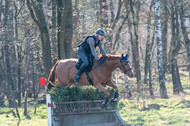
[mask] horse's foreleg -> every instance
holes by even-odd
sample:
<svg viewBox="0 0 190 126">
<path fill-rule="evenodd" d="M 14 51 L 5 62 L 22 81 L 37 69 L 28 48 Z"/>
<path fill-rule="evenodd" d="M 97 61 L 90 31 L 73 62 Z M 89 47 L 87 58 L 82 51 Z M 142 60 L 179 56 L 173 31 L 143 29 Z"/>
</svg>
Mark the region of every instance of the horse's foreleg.
<svg viewBox="0 0 190 126">
<path fill-rule="evenodd" d="M 115 93 L 113 99 L 114 101 L 117 97 L 118 99 L 119 93 L 119 91 L 116 85 L 110 80 L 110 81 L 106 83 L 107 85 L 114 88 L 115 89 Z"/>
<path fill-rule="evenodd" d="M 105 96 L 106 94 L 105 102 L 103 103 L 103 107 L 105 107 L 108 102 L 110 95 L 110 93 L 101 85 L 103 84 L 97 84 L 95 87 L 99 89 L 100 91 L 104 92 Z"/>
</svg>

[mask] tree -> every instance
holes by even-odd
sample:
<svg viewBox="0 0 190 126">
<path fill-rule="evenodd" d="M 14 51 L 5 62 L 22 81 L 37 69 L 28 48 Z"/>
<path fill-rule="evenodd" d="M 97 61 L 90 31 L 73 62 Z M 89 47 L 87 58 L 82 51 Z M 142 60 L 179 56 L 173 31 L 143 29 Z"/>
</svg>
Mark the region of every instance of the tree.
<svg viewBox="0 0 190 126">
<path fill-rule="evenodd" d="M 106 0 L 99 0 L 100 10 L 100 15 L 101 19 L 100 17 L 101 28 L 107 28 L 108 26 L 108 13 L 107 15 L 108 6 Z"/>
<path fill-rule="evenodd" d="M 23 51 L 21 43 L 23 42 L 23 41 L 19 39 L 18 34 L 18 17 L 21 12 L 21 11 L 23 8 L 25 4 L 25 0 L 23 3 L 20 7 L 20 8 L 16 5 L 16 1 L 14 1 L 15 15 L 14 14 L 15 24 L 15 29 L 14 27 L 15 33 L 15 39 L 17 43 L 20 43 L 16 45 L 15 45 L 17 49 L 17 65 L 18 63 L 17 67 L 17 71 L 18 85 L 17 97 L 18 101 L 18 107 L 21 107 L 21 72 L 22 74 L 21 70 L 22 72 L 21 68 L 22 70 L 21 66 L 22 68 L 22 63 L 24 56 L 22 56 L 22 49 Z"/>
<path fill-rule="evenodd" d="M 148 9 L 150 9 L 148 13 L 148 18 L 147 31 L 147 35 L 146 50 L 145 61 L 144 74 L 145 72 L 144 77 L 144 83 L 147 84 L 147 78 L 148 72 L 150 68 L 150 64 L 151 58 L 150 60 L 151 56 L 151 48 L 152 50 L 151 46 L 150 37 L 150 33 L 151 19 L 151 14 L 153 2 L 153 0 L 150 5 L 150 8 Z"/>
<path fill-rule="evenodd" d="M 52 66 L 51 60 L 51 56 L 50 43 L 49 32 L 47 21 L 45 17 L 45 14 L 43 8 L 42 0 L 37 0 L 38 3 L 37 4 L 32 1 L 32 4 L 31 4 L 30 0 L 27 0 L 27 5 L 33 20 L 39 28 L 41 34 L 42 50 L 42 57 L 44 65 L 44 69 L 47 77 Z M 32 5 L 33 5 L 34 11 L 31 6 Z"/>
<path fill-rule="evenodd" d="M 171 61 L 172 69 L 172 73 L 173 89 L 173 93 L 175 94 L 179 94 L 180 92 L 184 92 L 181 84 L 180 78 L 179 71 L 177 63 L 177 56 L 179 51 L 181 47 L 181 37 L 180 24 L 181 26 L 180 22 L 179 7 L 180 2 L 177 0 L 174 1 L 174 6 L 172 6 L 171 21 L 172 27 L 172 49 L 171 47 L 172 51 L 171 50 L 172 54 Z"/>
<path fill-rule="evenodd" d="M 185 12 L 184 5 L 185 7 L 184 3 L 184 0 L 181 0 L 180 8 L 180 12 L 181 26 L 182 31 L 183 35 L 183 38 L 185 42 L 186 46 L 185 46 L 187 50 L 188 63 L 189 62 L 190 62 L 190 40 L 188 36 L 187 28 L 185 24 Z M 189 71 L 189 78 L 190 76 L 190 63 L 189 65 L 189 69 L 188 67 Z"/>
<path fill-rule="evenodd" d="M 151 14 L 153 3 L 154 1 L 152 0 L 150 6 L 148 14 L 148 18 L 147 31 L 147 35 L 146 50 L 145 60 L 144 75 L 145 73 L 144 78 L 144 82 L 146 85 L 147 81 L 147 76 L 149 72 L 149 87 L 150 95 L 153 96 L 154 94 L 153 95 L 152 80 L 152 76 L 151 61 L 151 55 L 153 44 L 153 40 L 151 43 L 150 38 L 150 34 L 151 18 Z M 154 37 L 154 32 L 153 35 Z"/>
<path fill-rule="evenodd" d="M 160 14 L 159 10 L 160 8 L 160 4 L 159 0 L 154 0 L 155 2 L 155 13 L 156 19 L 154 20 L 156 20 L 157 36 L 157 56 L 158 68 L 159 76 L 160 90 L 160 94 L 161 98 L 168 98 L 167 93 L 167 91 L 165 85 L 165 77 L 163 65 L 163 55 L 162 51 L 163 53 L 162 46 L 162 38 L 161 25 Z"/>
<path fill-rule="evenodd" d="M 166 71 L 167 59 L 167 46 L 168 44 L 167 39 L 168 35 L 167 37 L 168 29 L 168 13 L 169 15 L 167 5 L 168 4 L 167 0 L 164 0 L 162 4 L 163 7 L 162 12 L 162 18 L 160 19 L 163 19 L 162 32 L 162 41 L 163 45 L 162 43 L 163 53 L 163 63 L 164 75 Z"/>
<path fill-rule="evenodd" d="M 15 97 L 14 92 L 15 88 L 16 90 L 14 83 L 14 78 L 11 73 L 12 73 L 12 68 L 11 59 L 13 59 L 11 51 L 11 44 L 13 40 L 14 33 L 13 32 L 13 18 L 12 13 L 13 15 L 13 10 L 10 5 L 10 1 L 5 1 L 5 10 L 4 17 L 5 15 L 4 22 L 4 26 L 5 30 L 4 37 L 4 48 L 5 62 L 6 66 L 5 64 L 6 70 L 4 71 L 6 71 L 5 75 L 7 83 L 7 88 L 6 93 L 9 103 L 9 107 L 11 107 L 15 106 L 14 95 Z"/>
<path fill-rule="evenodd" d="M 60 40 L 60 51 L 59 49 L 60 53 L 61 59 L 67 58 L 71 58 L 72 56 L 72 40 L 73 32 L 73 28 L 72 24 L 73 25 L 72 6 L 72 1 L 70 0 L 64 0 L 64 4 L 63 2 L 64 8 L 64 12 L 63 10 L 61 19 Z"/>
<path fill-rule="evenodd" d="M 135 65 L 135 69 L 137 84 L 137 91 L 140 92 L 141 76 L 140 63 L 139 52 L 139 48 L 138 44 L 139 46 L 138 39 L 138 25 L 137 27 L 138 22 L 136 18 L 137 16 L 138 18 L 138 12 L 136 16 L 135 17 L 134 7 L 133 9 L 133 4 L 132 0 L 128 0 L 131 2 L 129 2 L 130 6 L 130 10 L 132 15 L 134 31 L 134 42 L 130 43 L 132 44 L 131 48 L 132 46 L 133 60 L 133 61 Z M 139 9 L 140 7 L 140 6 L 138 6 L 139 8 L 137 10 L 141 10 Z"/>
</svg>

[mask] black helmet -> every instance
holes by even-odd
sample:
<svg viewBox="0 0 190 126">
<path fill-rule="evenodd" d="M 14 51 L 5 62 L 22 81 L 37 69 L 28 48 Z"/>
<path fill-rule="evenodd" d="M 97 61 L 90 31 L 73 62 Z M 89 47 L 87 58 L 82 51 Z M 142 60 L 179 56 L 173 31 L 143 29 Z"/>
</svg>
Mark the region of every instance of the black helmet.
<svg viewBox="0 0 190 126">
<path fill-rule="evenodd" d="M 99 28 L 96 32 L 96 34 L 103 36 L 105 36 L 105 34 L 104 30 L 100 29 Z"/>
</svg>

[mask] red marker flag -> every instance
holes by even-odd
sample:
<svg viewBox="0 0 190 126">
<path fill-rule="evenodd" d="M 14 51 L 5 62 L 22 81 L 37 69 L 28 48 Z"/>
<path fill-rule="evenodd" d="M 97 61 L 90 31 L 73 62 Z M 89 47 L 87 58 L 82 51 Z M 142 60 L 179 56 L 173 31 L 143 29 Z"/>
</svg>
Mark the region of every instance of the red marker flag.
<svg viewBox="0 0 190 126">
<path fill-rule="evenodd" d="M 46 78 L 40 78 L 40 85 L 46 85 Z"/>
</svg>

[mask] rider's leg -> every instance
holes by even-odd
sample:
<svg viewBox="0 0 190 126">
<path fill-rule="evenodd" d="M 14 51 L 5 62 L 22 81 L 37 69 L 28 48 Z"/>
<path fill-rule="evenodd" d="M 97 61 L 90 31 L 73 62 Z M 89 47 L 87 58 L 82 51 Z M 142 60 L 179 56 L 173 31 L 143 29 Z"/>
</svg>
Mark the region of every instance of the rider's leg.
<svg viewBox="0 0 190 126">
<path fill-rule="evenodd" d="M 82 59 L 83 63 L 76 74 L 75 74 L 74 78 L 78 84 L 79 82 L 80 76 L 83 69 L 89 65 L 89 63 L 84 51 L 79 48 L 78 53 L 80 58 Z"/>
</svg>

